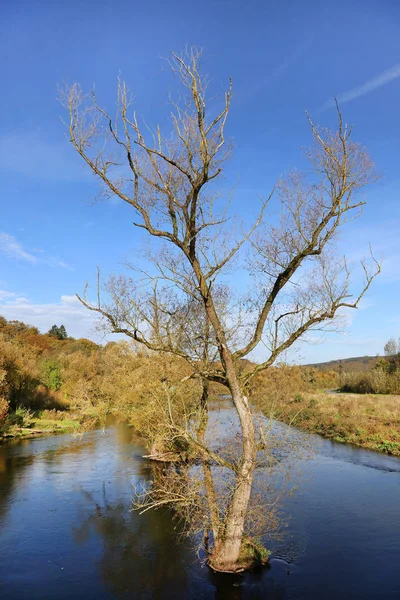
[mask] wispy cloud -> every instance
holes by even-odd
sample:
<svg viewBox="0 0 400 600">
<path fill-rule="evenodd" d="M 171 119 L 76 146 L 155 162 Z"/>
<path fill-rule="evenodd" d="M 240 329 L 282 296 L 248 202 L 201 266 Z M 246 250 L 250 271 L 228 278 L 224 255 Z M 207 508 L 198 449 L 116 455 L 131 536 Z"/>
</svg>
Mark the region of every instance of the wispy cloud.
<svg viewBox="0 0 400 600">
<path fill-rule="evenodd" d="M 24 260 L 33 263 L 37 263 L 37 257 L 34 255 L 26 251 L 21 244 L 17 241 L 15 237 L 9 234 L 4 232 L 0 232 L 0 252 L 11 258 L 19 260 Z"/>
<path fill-rule="evenodd" d="M 311 44 L 315 38 L 315 33 L 306 39 L 296 48 L 292 54 L 284 59 L 282 63 L 277 66 L 271 73 L 264 78 L 264 84 L 268 83 L 274 78 L 282 74 L 290 67 L 299 60 Z"/>
<path fill-rule="evenodd" d="M 0 314 L 9 320 L 17 319 L 37 327 L 43 332 L 48 331 L 53 324 L 64 324 L 67 330 L 68 334 L 74 337 L 90 337 L 99 342 L 102 338 L 101 334 L 95 332 L 95 319 L 92 313 L 82 306 L 76 296 L 70 295 L 62 295 L 59 301 L 51 303 L 37 303 L 15 292 L 0 290 Z"/>
<path fill-rule="evenodd" d="M 379 88 L 391 82 L 400 77 L 400 63 L 397 64 L 377 75 L 368 80 L 364 83 L 343 93 L 338 94 L 337 97 L 339 104 L 343 104 L 359 98 L 374 91 Z M 321 108 L 321 110 L 325 110 L 334 106 L 335 104 L 333 99 L 329 99 Z"/>
<path fill-rule="evenodd" d="M 291 54 L 287 56 L 278 64 L 268 72 L 264 76 L 260 78 L 258 82 L 252 85 L 247 86 L 240 94 L 239 99 L 241 102 L 248 101 L 263 90 L 266 87 L 276 78 L 282 75 L 295 63 L 300 59 L 311 44 L 315 37 L 315 35 L 311 35 L 295 48 Z"/>
<path fill-rule="evenodd" d="M 11 234 L 4 232 L 0 232 L 0 253 L 12 259 L 26 261 L 32 264 L 44 264 L 53 267 L 58 267 L 73 270 L 71 266 L 70 266 L 62 260 L 54 256 L 46 254 L 42 249 L 35 249 L 31 251 L 27 251 L 19 241 Z"/>
<path fill-rule="evenodd" d="M 11 299 L 16 299 L 14 298 L 18 296 L 17 295 L 15 292 L 11 292 L 6 290 L 0 290 L 0 302 L 1 302 L 8 299 L 8 301 Z"/>
</svg>

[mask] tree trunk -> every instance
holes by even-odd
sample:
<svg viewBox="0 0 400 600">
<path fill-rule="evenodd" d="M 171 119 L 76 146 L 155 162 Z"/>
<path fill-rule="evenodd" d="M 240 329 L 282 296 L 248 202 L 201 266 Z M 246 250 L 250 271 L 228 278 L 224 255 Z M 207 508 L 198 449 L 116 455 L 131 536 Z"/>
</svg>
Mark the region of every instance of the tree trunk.
<svg viewBox="0 0 400 600">
<path fill-rule="evenodd" d="M 226 514 L 221 534 L 214 542 L 214 549 L 209 561 L 210 566 L 216 570 L 223 571 L 239 571 L 252 565 L 242 563 L 240 558 L 246 515 L 251 492 L 256 456 L 256 446 L 254 430 L 253 416 L 246 397 L 242 395 L 236 379 L 231 386 L 232 397 L 239 416 L 243 441 L 242 458 L 233 493 Z"/>
<path fill-rule="evenodd" d="M 213 540 L 217 539 L 220 526 L 220 516 L 211 468 L 208 457 L 203 457 L 202 462 L 203 476 L 210 516 L 210 523 L 213 536 Z M 206 379 L 202 379 L 202 396 L 200 402 L 201 414 L 201 418 L 197 434 L 197 438 L 199 442 L 204 443 L 208 422 L 208 407 L 209 383 Z M 207 555 L 209 551 L 209 536 L 207 530 L 205 537 L 205 548 Z"/>
<path fill-rule="evenodd" d="M 232 354 L 228 347 L 225 331 L 218 316 L 209 287 L 203 275 L 193 247 L 193 253 L 189 258 L 198 282 L 199 288 L 204 301 L 207 318 L 213 329 L 215 334 L 222 366 L 226 379 L 240 422 L 242 445 L 242 455 L 233 493 L 223 522 L 214 541 L 213 553 L 209 560 L 210 566 L 217 570 L 224 571 L 237 571 L 243 568 L 240 562 L 240 558 L 246 515 L 251 492 L 257 450 L 256 445 L 253 416 L 246 397 L 241 389 Z"/>
</svg>

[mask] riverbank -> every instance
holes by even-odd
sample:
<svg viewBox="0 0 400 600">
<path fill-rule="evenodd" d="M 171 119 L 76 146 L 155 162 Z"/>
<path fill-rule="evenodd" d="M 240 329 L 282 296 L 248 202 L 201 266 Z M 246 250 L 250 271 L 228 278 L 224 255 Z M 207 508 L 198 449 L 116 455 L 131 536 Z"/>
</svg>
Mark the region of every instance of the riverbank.
<svg viewBox="0 0 400 600">
<path fill-rule="evenodd" d="M 77 432 L 81 426 L 81 422 L 77 414 L 58 411 L 43 411 L 36 414 L 26 410 L 24 415 L 16 415 L 14 423 L 9 426 L 6 430 L 0 433 L 0 442 L 10 439 L 15 439 L 30 438 L 39 436 L 52 435 L 60 433 L 70 433 Z M 13 413 L 10 418 L 13 418 Z"/>
<path fill-rule="evenodd" d="M 261 402 L 261 407 L 265 415 L 297 427 L 310 433 L 315 433 L 337 442 L 346 443 L 400 457 L 400 395 L 382 395 L 342 393 L 315 392 L 297 394 L 292 399 L 279 402 L 265 400 Z"/>
<path fill-rule="evenodd" d="M 265 415 L 301 429 L 309 433 L 314 433 L 337 442 L 350 444 L 395 456 L 400 456 L 400 395 L 375 395 L 316 391 L 296 394 L 288 400 L 260 400 L 260 406 Z M 0 442 L 9 439 L 16 439 L 50 435 L 61 433 L 73 433 L 82 430 L 82 415 L 67 411 L 47 410 L 18 416 L 19 420 L 4 432 L 0 432 Z M 94 419 L 90 419 L 89 426 L 83 429 L 92 429 Z"/>
</svg>

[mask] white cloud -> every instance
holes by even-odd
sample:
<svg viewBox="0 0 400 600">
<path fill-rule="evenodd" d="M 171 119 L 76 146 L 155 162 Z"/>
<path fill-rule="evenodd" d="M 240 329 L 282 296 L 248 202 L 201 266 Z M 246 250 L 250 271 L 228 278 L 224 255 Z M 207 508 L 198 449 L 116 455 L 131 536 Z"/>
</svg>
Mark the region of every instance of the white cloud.
<svg viewBox="0 0 400 600">
<path fill-rule="evenodd" d="M 85 308 L 74 295 L 62 295 L 58 302 L 50 303 L 36 303 L 27 298 L 13 292 L 5 291 L 0 291 L 0 314 L 8 320 L 18 320 L 34 326 L 38 327 L 41 332 L 45 332 L 49 330 L 53 324 L 61 325 L 62 323 L 66 327 L 68 334 L 75 338 L 86 337 L 99 341 L 103 337 L 95 329 L 95 318 L 94 314 Z"/>
<path fill-rule="evenodd" d="M 19 259 L 28 261 L 32 263 L 37 263 L 37 257 L 23 249 L 23 246 L 17 241 L 15 237 L 11 235 L 4 232 L 0 232 L 0 252 L 11 258 Z"/>
<path fill-rule="evenodd" d="M 0 290 L 0 301 L 1 301 L 6 298 L 14 298 L 18 295 L 14 292 L 12 292 L 4 290 Z"/>
<path fill-rule="evenodd" d="M 47 255 L 43 250 L 36 248 L 29 252 L 25 250 L 22 244 L 12 235 L 5 232 L 0 232 L 0 254 L 3 253 L 8 257 L 14 259 L 27 261 L 33 264 L 45 264 L 52 267 L 59 267 L 73 270 L 73 268 L 63 261 L 58 258 L 51 255 Z"/>
<path fill-rule="evenodd" d="M 370 93 L 391 82 L 400 77 L 400 62 L 390 68 L 366 81 L 362 84 L 345 92 L 338 94 L 337 97 L 339 104 L 344 104 L 358 98 Z M 322 106 L 321 110 L 325 110 L 334 106 L 334 102 L 331 98 Z"/>
</svg>

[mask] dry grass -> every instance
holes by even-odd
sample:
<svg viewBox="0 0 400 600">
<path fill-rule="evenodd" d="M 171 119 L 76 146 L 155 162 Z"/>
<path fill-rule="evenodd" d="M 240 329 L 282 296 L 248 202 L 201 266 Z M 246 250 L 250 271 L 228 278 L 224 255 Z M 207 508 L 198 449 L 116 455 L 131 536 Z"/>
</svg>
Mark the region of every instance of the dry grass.
<svg viewBox="0 0 400 600">
<path fill-rule="evenodd" d="M 396 369 L 396 372 L 389 372 L 379 369 L 362 372 L 358 372 L 344 373 L 341 379 L 341 388 L 343 392 L 347 392 L 363 394 L 400 394 L 400 370 Z"/>
<path fill-rule="evenodd" d="M 286 400 L 272 403 L 268 400 L 261 403 L 261 407 L 267 415 L 273 413 L 276 418 L 284 422 L 292 424 L 309 432 L 316 433 L 339 442 L 349 443 L 394 455 L 400 456 L 400 395 L 374 395 L 343 393 L 305 392 L 297 394 Z"/>
</svg>

